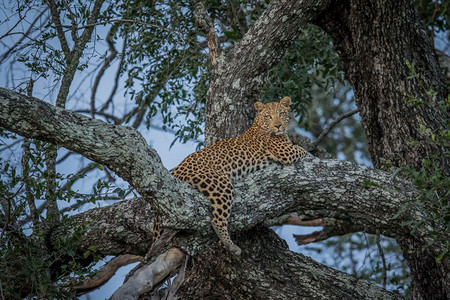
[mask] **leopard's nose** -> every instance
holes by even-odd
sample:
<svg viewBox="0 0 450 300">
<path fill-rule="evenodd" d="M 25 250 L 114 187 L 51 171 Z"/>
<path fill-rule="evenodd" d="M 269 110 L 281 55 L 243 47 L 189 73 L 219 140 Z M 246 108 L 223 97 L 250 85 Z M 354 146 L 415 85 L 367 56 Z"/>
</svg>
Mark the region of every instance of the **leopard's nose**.
<svg viewBox="0 0 450 300">
<path fill-rule="evenodd" d="M 275 126 L 277 129 L 281 129 L 282 124 L 275 124 Z"/>
</svg>

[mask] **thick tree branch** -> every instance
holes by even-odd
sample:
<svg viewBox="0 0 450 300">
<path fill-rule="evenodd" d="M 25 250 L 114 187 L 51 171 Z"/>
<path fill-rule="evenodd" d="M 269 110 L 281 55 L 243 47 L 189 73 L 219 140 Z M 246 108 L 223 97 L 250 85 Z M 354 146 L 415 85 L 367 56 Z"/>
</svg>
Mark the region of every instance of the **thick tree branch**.
<svg viewBox="0 0 450 300">
<path fill-rule="evenodd" d="M 207 43 L 209 50 L 211 63 L 215 69 L 217 66 L 217 59 L 221 52 L 220 44 L 219 39 L 216 32 L 215 33 L 214 24 L 210 18 L 202 2 L 199 2 L 196 6 L 195 17 L 195 21 L 196 25 L 199 29 L 206 37 Z"/>
<path fill-rule="evenodd" d="M 132 198 L 107 207 L 95 208 L 71 217 L 70 221 L 73 226 L 80 226 L 85 229 L 81 243 L 78 247 L 77 251 L 83 253 L 88 250 L 90 246 L 97 246 L 96 254 L 102 256 L 111 255 L 134 254 L 142 256 L 146 254 L 150 247 L 152 239 L 152 233 L 153 227 L 152 220 L 154 212 L 149 204 L 144 200 L 140 198 Z M 70 227 L 61 226 L 55 228 L 51 235 L 51 240 L 55 241 L 58 237 L 70 234 Z"/>
<path fill-rule="evenodd" d="M 160 163 L 159 157 L 155 151 L 147 146 L 146 142 L 138 132 L 132 128 L 112 125 L 99 120 L 95 120 L 51 105 L 45 102 L 4 89 L 0 89 L 0 126 L 24 136 L 35 138 L 50 142 L 74 151 L 101 164 L 107 165 L 110 169 L 142 191 L 144 187 L 152 186 L 151 182 L 153 177 L 159 184 L 166 177 L 170 176 Z M 152 176 L 161 176 L 156 179 Z M 156 170 L 153 166 L 157 166 Z"/>
</svg>

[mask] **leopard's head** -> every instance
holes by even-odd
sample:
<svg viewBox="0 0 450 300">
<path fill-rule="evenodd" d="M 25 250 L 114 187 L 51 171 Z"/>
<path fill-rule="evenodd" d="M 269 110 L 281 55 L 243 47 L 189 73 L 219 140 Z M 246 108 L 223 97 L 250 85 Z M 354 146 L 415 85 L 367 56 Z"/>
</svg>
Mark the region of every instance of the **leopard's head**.
<svg viewBox="0 0 450 300">
<path fill-rule="evenodd" d="M 279 135 L 284 134 L 288 124 L 289 120 L 289 113 L 291 101 L 291 97 L 284 97 L 278 102 L 272 102 L 265 104 L 259 102 L 255 102 L 254 106 L 258 113 L 256 118 L 254 124 L 261 128 L 265 132 L 270 134 Z"/>
</svg>

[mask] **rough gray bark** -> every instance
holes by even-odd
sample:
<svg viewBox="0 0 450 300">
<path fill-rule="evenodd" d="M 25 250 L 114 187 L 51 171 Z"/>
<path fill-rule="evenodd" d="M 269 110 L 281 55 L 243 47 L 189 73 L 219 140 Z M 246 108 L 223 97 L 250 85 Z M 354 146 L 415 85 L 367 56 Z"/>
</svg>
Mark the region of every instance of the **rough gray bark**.
<svg viewBox="0 0 450 300">
<path fill-rule="evenodd" d="M 96 253 L 102 256 L 111 255 L 134 254 L 143 256 L 148 251 L 152 241 L 152 233 L 153 225 L 151 221 L 155 213 L 150 204 L 141 198 L 134 198 L 114 204 L 110 206 L 99 208 L 94 208 L 74 216 L 70 219 L 73 224 L 77 226 L 82 226 L 86 229 L 77 250 L 81 253 L 85 252 L 93 245 L 97 245 Z M 66 235 L 68 229 L 64 226 L 55 227 L 51 233 L 51 240 L 55 241 L 58 237 Z"/>
<path fill-rule="evenodd" d="M 388 292 L 379 287 L 344 273 L 322 266 L 308 257 L 290 251 L 284 241 L 279 238 L 273 231 L 264 226 L 254 228 L 249 231 L 240 233 L 235 239 L 246 252 L 238 259 L 225 255 L 221 245 L 215 245 L 194 258 L 188 267 L 185 275 L 186 279 L 179 291 L 183 299 L 311 299 L 315 298 L 324 299 L 402 299 L 402 297 Z M 218 260 L 217 253 L 221 254 Z"/>
</svg>

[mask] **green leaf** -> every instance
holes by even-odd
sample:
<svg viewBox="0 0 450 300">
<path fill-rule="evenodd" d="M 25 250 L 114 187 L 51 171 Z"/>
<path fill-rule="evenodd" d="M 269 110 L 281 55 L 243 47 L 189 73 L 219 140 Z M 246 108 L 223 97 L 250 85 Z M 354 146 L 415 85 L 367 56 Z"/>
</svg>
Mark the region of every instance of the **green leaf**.
<svg viewBox="0 0 450 300">
<path fill-rule="evenodd" d="M 370 181 L 364 181 L 364 186 L 367 187 L 375 187 L 373 186 L 377 187 L 380 186 L 378 183 Z"/>
</svg>

